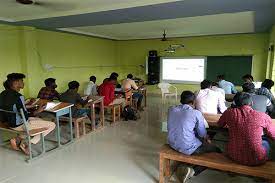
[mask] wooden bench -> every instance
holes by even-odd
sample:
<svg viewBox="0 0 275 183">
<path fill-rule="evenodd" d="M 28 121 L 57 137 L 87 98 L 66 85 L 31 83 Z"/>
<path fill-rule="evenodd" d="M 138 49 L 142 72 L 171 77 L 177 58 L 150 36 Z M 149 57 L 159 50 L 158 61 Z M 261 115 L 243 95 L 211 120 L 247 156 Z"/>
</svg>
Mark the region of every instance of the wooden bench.
<svg viewBox="0 0 275 183">
<path fill-rule="evenodd" d="M 275 183 L 275 162 L 269 161 L 263 165 L 257 166 L 246 166 L 238 164 L 225 157 L 223 154 L 217 153 L 207 153 L 199 155 L 193 155 L 191 156 L 185 155 L 174 150 L 168 145 L 163 145 L 160 151 L 159 168 L 159 183 L 164 183 L 165 177 L 170 176 L 170 161 L 172 160 L 194 165 L 197 165 L 207 167 L 213 169 L 230 172 L 246 175 L 263 178 L 270 180 L 273 183 Z"/>
<path fill-rule="evenodd" d="M 88 116 L 82 116 L 84 117 L 73 118 L 72 120 L 74 124 L 75 139 L 76 138 L 80 138 L 80 125 L 82 128 L 82 134 L 83 136 L 86 135 L 86 129 L 85 120 L 89 119 L 88 118 Z M 69 122 L 70 118 L 68 117 L 61 117 L 60 120 L 62 121 Z"/>
<path fill-rule="evenodd" d="M 104 109 L 111 109 L 111 115 L 112 115 L 111 119 L 112 123 L 114 123 L 117 121 L 115 120 L 120 121 L 121 109 L 121 105 L 115 104 L 116 105 L 112 105 L 104 106 Z"/>
</svg>

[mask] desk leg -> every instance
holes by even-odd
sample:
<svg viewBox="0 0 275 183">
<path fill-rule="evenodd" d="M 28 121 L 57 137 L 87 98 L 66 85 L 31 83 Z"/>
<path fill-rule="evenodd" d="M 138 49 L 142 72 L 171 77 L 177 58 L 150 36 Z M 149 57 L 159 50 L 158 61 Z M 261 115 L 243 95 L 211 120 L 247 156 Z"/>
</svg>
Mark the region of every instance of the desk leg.
<svg viewBox="0 0 275 183">
<path fill-rule="evenodd" d="M 58 144 L 58 148 L 59 147 L 61 146 L 61 142 L 60 138 L 61 140 L 60 133 L 60 126 L 59 121 L 59 117 L 56 113 L 56 128 L 57 126 L 56 136 Z"/>
<path fill-rule="evenodd" d="M 103 128 L 104 126 L 105 117 L 104 114 L 104 104 L 103 99 L 100 104 L 100 116 L 101 120 L 100 118 L 102 125 Z"/>
<path fill-rule="evenodd" d="M 72 142 L 73 140 L 73 129 L 72 122 L 73 124 L 72 117 L 72 111 L 70 106 L 69 111 L 69 120 L 70 134 L 70 138 Z"/>
<path fill-rule="evenodd" d="M 95 125 L 96 127 L 95 120 L 96 116 L 95 115 L 95 105 L 93 102 L 91 109 L 91 121 L 92 119 L 91 127 L 92 131 L 95 130 Z"/>
<path fill-rule="evenodd" d="M 147 107 L 147 91 L 144 91 L 144 97 L 145 107 Z"/>
</svg>

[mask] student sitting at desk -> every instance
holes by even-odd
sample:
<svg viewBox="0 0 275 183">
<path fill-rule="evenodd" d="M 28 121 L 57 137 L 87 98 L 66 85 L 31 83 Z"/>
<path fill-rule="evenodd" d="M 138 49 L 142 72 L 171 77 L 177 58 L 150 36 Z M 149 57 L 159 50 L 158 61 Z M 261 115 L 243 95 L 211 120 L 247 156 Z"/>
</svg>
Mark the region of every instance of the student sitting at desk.
<svg viewBox="0 0 275 183">
<path fill-rule="evenodd" d="M 211 90 L 218 92 L 222 94 L 222 97 L 223 95 L 225 99 L 225 91 L 221 88 L 220 88 L 218 83 L 214 82 L 212 82 L 212 85 Z"/>
<path fill-rule="evenodd" d="M 9 113 L 11 114 L 3 114 L 4 120 L 8 123 L 9 127 L 17 131 L 24 131 L 25 129 L 22 118 L 20 114 L 20 109 L 23 109 L 25 117 L 27 121 L 29 130 L 32 130 L 42 128 L 48 128 L 43 134 L 45 136 L 55 129 L 55 123 L 38 118 L 28 117 L 28 112 L 26 108 L 25 103 L 24 96 L 20 94 L 20 90 L 24 88 L 24 84 L 23 80 L 25 77 L 25 75 L 20 73 L 13 73 L 8 75 L 4 85 L 5 89 L 0 95 L 0 108 L 8 111 L 12 111 L 16 114 Z M 10 140 L 11 145 L 12 149 L 17 150 L 21 149 L 25 154 L 29 155 L 29 150 L 27 144 L 23 142 L 24 136 L 20 137 L 17 137 Z M 31 139 L 31 143 L 36 144 L 40 141 L 40 133 Z M 39 109 L 34 112 L 35 115 L 43 111 L 45 106 L 40 106 Z"/>
<path fill-rule="evenodd" d="M 75 105 L 81 105 L 82 107 L 88 103 L 89 98 L 88 96 L 86 100 L 83 100 L 78 92 L 79 86 L 80 86 L 79 82 L 75 81 L 72 81 L 68 83 L 68 88 L 69 88 L 66 92 L 62 93 L 60 97 L 60 101 L 63 102 L 74 104 L 74 105 L 72 108 L 72 116 L 75 118 L 86 116 L 90 116 L 90 109 L 86 108 L 80 108 L 80 109 Z"/>
<path fill-rule="evenodd" d="M 272 120 L 267 114 L 253 110 L 251 107 L 253 101 L 251 95 L 247 93 L 237 93 L 234 100 L 236 106 L 235 108 L 231 108 L 224 112 L 220 119 L 219 118 L 218 125 L 221 127 L 227 126 L 229 134 L 229 141 L 227 145 L 226 151 L 228 156 L 233 160 L 241 164 L 250 166 L 263 164 L 267 161 L 270 156 L 270 145 L 267 139 L 262 135 L 264 134 L 275 140 L 275 125 L 272 124 Z"/>
<path fill-rule="evenodd" d="M 265 112 L 272 113 L 273 109 L 273 106 L 271 102 L 267 97 L 263 95 L 259 95 L 255 94 L 255 87 L 253 83 L 249 82 L 242 84 L 243 92 L 246 92 L 250 94 L 252 98 L 252 108 L 257 111 L 267 113 Z"/>
<path fill-rule="evenodd" d="M 209 113 L 214 114 L 223 113 L 227 108 L 225 104 L 225 97 L 219 92 L 211 90 L 211 85 L 212 87 L 211 81 L 207 80 L 205 80 L 201 82 L 201 89 L 198 93 L 196 97 L 195 105 L 197 110 L 201 111 L 203 113 Z"/>
<path fill-rule="evenodd" d="M 55 89 L 57 88 L 56 79 L 52 78 L 49 78 L 44 81 L 45 85 L 45 87 L 42 87 L 39 92 L 37 98 L 51 100 L 55 99 L 59 99 L 60 95 Z"/>
<path fill-rule="evenodd" d="M 257 94 L 260 95 L 265 95 L 270 101 L 271 99 L 272 104 L 275 104 L 275 99 L 271 91 L 271 89 L 274 85 L 274 81 L 273 81 L 269 79 L 265 79 L 261 86 L 262 87 L 258 89 Z"/>
<path fill-rule="evenodd" d="M 122 85 L 123 90 L 126 92 L 131 90 L 132 89 L 137 90 L 139 89 L 134 80 L 133 81 L 133 76 L 132 74 L 128 74 L 127 77 L 127 79 L 123 80 Z M 138 100 L 137 105 L 138 109 L 141 110 L 143 109 L 141 107 L 143 96 L 141 93 L 136 92 L 135 94 L 134 92 L 132 96 L 133 98 Z"/>
<path fill-rule="evenodd" d="M 98 95 L 97 89 L 97 85 L 95 84 L 96 82 L 96 77 L 94 76 L 92 76 L 91 75 L 90 80 L 84 91 L 84 95 L 89 96 L 94 96 Z"/>
<path fill-rule="evenodd" d="M 254 79 L 252 75 L 248 74 L 247 74 L 243 76 L 242 77 L 242 81 L 243 79 L 244 83 L 253 83 L 254 81 Z"/>
<path fill-rule="evenodd" d="M 208 138 L 206 129 L 204 121 L 205 120 L 201 112 L 195 109 L 194 108 L 195 96 L 193 92 L 189 91 L 183 91 L 181 95 L 181 105 L 170 107 L 168 113 L 168 121 L 167 125 L 168 133 L 168 143 L 173 149 L 186 155 L 194 155 L 211 152 L 222 152 L 215 145 L 211 144 Z M 186 168 L 184 173 L 183 182 L 185 182 L 193 176 L 197 175 L 207 168 L 199 166 L 194 166 L 193 168 L 189 167 Z"/>
<path fill-rule="evenodd" d="M 218 83 L 220 88 L 224 89 L 226 95 L 227 94 L 233 94 L 237 93 L 237 90 L 236 90 L 234 85 L 230 82 L 229 81 L 225 81 L 225 79 L 224 75 L 220 75 L 218 76 L 217 77 Z"/>
<path fill-rule="evenodd" d="M 122 104 L 122 106 L 125 106 L 125 99 L 123 98 L 115 98 L 115 86 L 117 82 L 117 77 L 113 76 L 110 76 L 109 80 L 101 84 L 99 88 L 99 94 L 100 96 L 104 96 L 104 104 L 105 106 L 118 104 Z"/>
</svg>

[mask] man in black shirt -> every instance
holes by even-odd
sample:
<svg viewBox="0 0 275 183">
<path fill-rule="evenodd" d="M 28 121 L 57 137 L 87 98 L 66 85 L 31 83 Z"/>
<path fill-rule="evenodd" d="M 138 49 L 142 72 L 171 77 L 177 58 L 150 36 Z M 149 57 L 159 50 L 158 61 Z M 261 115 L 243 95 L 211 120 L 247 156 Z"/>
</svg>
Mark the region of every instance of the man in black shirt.
<svg viewBox="0 0 275 183">
<path fill-rule="evenodd" d="M 42 134 L 45 136 L 55 129 L 55 123 L 48 121 L 44 121 L 43 119 L 31 117 L 28 117 L 28 112 L 26 108 L 25 103 L 24 96 L 20 94 L 20 90 L 24 88 L 24 84 L 23 80 L 25 77 L 25 75 L 20 73 L 12 73 L 7 76 L 7 80 L 4 83 L 5 90 L 0 94 L 0 108 L 6 110 L 15 112 L 13 113 L 2 113 L 2 117 L 4 121 L 8 123 L 9 127 L 15 130 L 20 131 L 25 131 L 24 127 L 23 120 L 20 114 L 20 109 L 23 109 L 25 117 L 28 123 L 29 130 L 37 129 L 41 128 L 45 128 L 49 129 Z M 24 153 L 29 154 L 27 146 L 23 141 L 23 137 L 18 137 L 10 140 L 12 148 L 15 150 L 21 149 Z M 40 141 L 40 135 L 36 135 L 31 139 L 31 143 L 36 144 Z M 44 110 L 44 106 L 40 106 L 39 109 L 34 112 L 34 116 Z"/>
</svg>

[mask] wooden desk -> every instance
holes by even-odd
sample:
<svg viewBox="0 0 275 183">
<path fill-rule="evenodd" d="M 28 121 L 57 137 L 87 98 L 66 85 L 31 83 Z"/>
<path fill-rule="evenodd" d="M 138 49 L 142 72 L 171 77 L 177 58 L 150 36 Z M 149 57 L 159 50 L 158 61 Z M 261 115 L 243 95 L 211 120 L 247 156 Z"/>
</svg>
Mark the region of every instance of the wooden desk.
<svg viewBox="0 0 275 183">
<path fill-rule="evenodd" d="M 100 108 L 100 121 L 103 129 L 104 125 L 105 118 L 104 115 L 104 96 L 93 96 L 88 102 L 89 107 L 90 105 L 91 111 L 91 118 L 92 122 L 91 127 L 92 130 L 96 130 L 95 119 L 96 119 L 95 110 L 95 105 L 98 104 Z"/>
<path fill-rule="evenodd" d="M 45 110 L 43 111 L 55 114 L 56 120 L 56 126 L 57 130 L 56 131 L 56 135 L 58 146 L 59 147 L 65 144 L 61 144 L 60 124 L 59 121 L 61 116 L 63 116 L 67 114 L 69 114 L 69 119 L 70 137 L 70 141 L 68 142 L 72 142 L 73 140 L 73 133 L 72 120 L 72 116 L 71 107 L 75 105 L 74 104 L 64 103 L 65 102 L 60 102 L 60 104 L 49 110 Z M 37 105 L 42 106 L 47 104 L 48 100 L 42 99 L 38 99 L 40 100 L 36 102 Z"/>
</svg>

